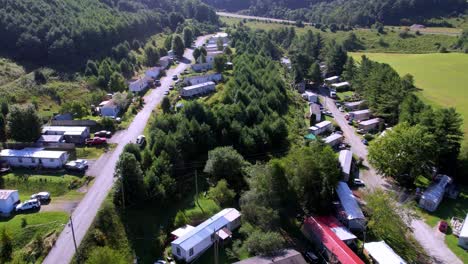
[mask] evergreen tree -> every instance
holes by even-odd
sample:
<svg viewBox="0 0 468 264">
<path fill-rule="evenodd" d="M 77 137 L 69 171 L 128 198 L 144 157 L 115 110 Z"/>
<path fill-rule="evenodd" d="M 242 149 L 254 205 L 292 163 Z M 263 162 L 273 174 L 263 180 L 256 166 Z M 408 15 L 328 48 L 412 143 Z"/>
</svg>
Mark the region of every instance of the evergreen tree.
<svg viewBox="0 0 468 264">
<path fill-rule="evenodd" d="M 343 69 L 342 77 L 344 80 L 351 81 L 356 77 L 357 72 L 357 68 L 354 60 L 353 57 L 349 56 L 347 59 Z"/>
<path fill-rule="evenodd" d="M 219 55 L 214 58 L 213 69 L 218 73 L 222 73 L 224 71 L 227 61 L 227 59 L 225 55 Z"/>
<path fill-rule="evenodd" d="M 199 48 L 195 48 L 193 52 L 193 56 L 196 62 L 198 62 L 198 60 L 201 54 L 201 52 Z"/>
<path fill-rule="evenodd" d="M 41 134 L 42 122 L 36 111 L 35 107 L 32 105 L 21 106 L 19 105 L 13 105 L 10 110 L 10 112 L 7 117 L 7 121 L 9 134 L 11 138 L 19 142 L 34 142 L 38 139 Z"/>
<path fill-rule="evenodd" d="M 6 122 L 5 118 L 3 114 L 0 114 L 0 142 L 5 142 L 7 140 L 6 131 Z"/>
<path fill-rule="evenodd" d="M 143 177 L 143 173 L 141 169 L 140 164 L 132 153 L 125 152 L 122 153 L 116 166 L 116 176 L 120 178 L 119 184 L 117 184 L 121 186 L 116 186 L 116 197 L 115 201 L 121 203 L 123 198 L 125 204 L 131 204 L 136 203 L 142 200 L 145 196 L 145 187 Z"/>
<path fill-rule="evenodd" d="M 316 84 L 320 84 L 323 80 L 321 72 L 320 67 L 317 62 L 314 62 L 309 69 L 308 74 L 308 78 Z"/>
<path fill-rule="evenodd" d="M 164 47 L 166 50 L 170 50 L 172 49 L 173 35 L 169 35 L 165 40 L 164 43 Z"/>
<path fill-rule="evenodd" d="M 125 79 L 120 73 L 116 72 L 114 72 L 111 76 L 109 81 L 108 88 L 110 91 L 117 92 L 122 92 L 126 90 L 126 84 Z"/>
<path fill-rule="evenodd" d="M 90 60 L 88 60 L 86 65 L 85 74 L 87 76 L 98 76 L 98 69 L 97 65 L 94 61 Z"/>
<path fill-rule="evenodd" d="M 185 27 L 183 33 L 183 39 L 186 48 L 190 48 L 192 44 L 194 36 L 193 37 L 193 33 L 191 29 L 187 27 Z"/>
<path fill-rule="evenodd" d="M 184 43 L 182 39 L 179 35 L 177 35 L 173 38 L 172 45 L 172 49 L 177 57 L 181 58 L 182 57 L 184 53 L 185 47 Z"/>
<path fill-rule="evenodd" d="M 1 236 L 0 259 L 2 263 L 6 263 L 10 261 L 12 259 L 13 249 L 13 241 L 12 237 L 8 234 L 6 228 L 3 228 Z"/>
<path fill-rule="evenodd" d="M 166 96 L 165 96 L 162 101 L 161 104 L 161 108 L 163 111 L 163 113 L 170 113 L 171 111 L 171 104 L 169 98 Z"/>
<path fill-rule="evenodd" d="M 119 67 L 122 74 L 125 78 L 130 79 L 132 76 L 133 78 L 134 70 L 133 65 L 129 63 L 127 59 L 122 59 L 119 64 Z"/>
</svg>

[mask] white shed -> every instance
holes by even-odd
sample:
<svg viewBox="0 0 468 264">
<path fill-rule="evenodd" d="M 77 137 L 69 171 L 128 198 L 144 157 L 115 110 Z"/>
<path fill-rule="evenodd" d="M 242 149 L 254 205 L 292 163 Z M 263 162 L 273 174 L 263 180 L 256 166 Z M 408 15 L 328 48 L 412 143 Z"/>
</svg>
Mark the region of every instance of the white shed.
<svg viewBox="0 0 468 264">
<path fill-rule="evenodd" d="M 362 211 L 357 202 L 352 192 L 346 182 L 340 181 L 336 188 L 336 192 L 339 199 L 342 207 L 344 211 L 344 218 L 346 218 L 341 220 L 346 222 L 349 229 L 356 230 L 363 230 L 365 227 L 365 218 Z"/>
<path fill-rule="evenodd" d="M 305 91 L 302 95 L 302 97 L 306 100 L 311 103 L 316 103 L 318 99 L 318 98 L 317 94 L 314 93 L 310 91 Z"/>
<path fill-rule="evenodd" d="M 20 150 L 6 149 L 1 150 L 0 155 L 0 160 L 8 162 L 9 165 L 13 167 L 19 167 L 34 168 L 38 167 L 51 168 L 62 168 L 68 159 L 69 155 L 66 151 L 49 151 L 42 148 L 27 148 Z"/>
<path fill-rule="evenodd" d="M 179 260 L 184 261 L 188 263 L 197 258 L 202 254 L 214 243 L 215 239 L 223 240 L 224 239 L 230 237 L 230 232 L 239 227 L 241 223 L 240 220 L 241 215 L 239 211 L 233 208 L 226 208 L 183 235 L 175 240 L 171 244 L 172 252 L 173 256 Z"/>
<path fill-rule="evenodd" d="M 14 209 L 16 205 L 20 202 L 19 197 L 18 191 L 16 190 L 0 190 L 0 215 L 3 215 L 8 216 Z"/>
<path fill-rule="evenodd" d="M 381 242 L 375 242 L 365 243 L 364 246 L 365 251 L 372 259 L 374 264 L 406 264 L 406 263 L 400 256 L 395 253 L 391 247 L 387 245 L 384 241 L 379 241 Z"/>
<path fill-rule="evenodd" d="M 463 225 L 460 234 L 459 233 L 458 245 L 463 248 L 467 250 L 468 250 L 468 213 L 463 223 Z"/>
</svg>

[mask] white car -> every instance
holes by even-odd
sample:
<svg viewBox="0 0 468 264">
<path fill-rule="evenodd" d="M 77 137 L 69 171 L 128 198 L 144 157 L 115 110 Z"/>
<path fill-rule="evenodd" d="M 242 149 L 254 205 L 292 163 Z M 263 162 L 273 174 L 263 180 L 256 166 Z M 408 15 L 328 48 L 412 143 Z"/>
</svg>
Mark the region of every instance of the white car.
<svg viewBox="0 0 468 264">
<path fill-rule="evenodd" d="M 87 169 L 88 169 L 88 163 L 86 160 L 80 159 L 76 159 L 78 160 L 71 161 L 65 164 L 65 168 L 69 170 L 84 171 Z"/>
<path fill-rule="evenodd" d="M 359 186 L 365 186 L 364 180 L 363 182 L 361 179 L 354 179 L 354 185 Z"/>
<path fill-rule="evenodd" d="M 144 135 L 139 135 L 136 140 L 136 143 L 141 146 L 143 146 L 145 143 L 146 139 Z"/>
<path fill-rule="evenodd" d="M 49 192 L 41 192 L 31 195 L 30 199 L 36 199 L 40 201 L 46 201 L 50 200 L 51 196 Z"/>
<path fill-rule="evenodd" d="M 36 209 L 40 209 L 41 205 L 40 201 L 37 199 L 31 199 L 29 200 L 24 202 L 17 205 L 16 207 L 16 211 L 19 212 L 25 211 L 28 210 Z"/>
</svg>

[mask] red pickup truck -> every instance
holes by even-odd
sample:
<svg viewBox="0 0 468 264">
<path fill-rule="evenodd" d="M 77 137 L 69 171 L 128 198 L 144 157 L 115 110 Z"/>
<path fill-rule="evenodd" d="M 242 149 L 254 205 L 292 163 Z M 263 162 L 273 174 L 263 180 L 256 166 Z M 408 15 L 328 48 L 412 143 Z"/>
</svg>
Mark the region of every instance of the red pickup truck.
<svg viewBox="0 0 468 264">
<path fill-rule="evenodd" d="M 108 139 L 99 137 L 95 137 L 91 139 L 87 139 L 85 142 L 86 145 L 102 145 L 107 144 L 107 140 Z"/>
</svg>

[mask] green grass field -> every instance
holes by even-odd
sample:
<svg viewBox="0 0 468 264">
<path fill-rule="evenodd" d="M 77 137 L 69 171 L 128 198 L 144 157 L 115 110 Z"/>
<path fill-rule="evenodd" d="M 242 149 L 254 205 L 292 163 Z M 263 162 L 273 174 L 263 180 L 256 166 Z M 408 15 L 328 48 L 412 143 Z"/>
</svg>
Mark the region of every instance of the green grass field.
<svg viewBox="0 0 468 264">
<path fill-rule="evenodd" d="M 374 30 L 360 28 L 353 30 L 362 46 L 361 50 L 368 52 L 412 53 L 425 53 L 438 52 L 439 46 L 443 46 L 449 49 L 452 44 L 457 40 L 457 36 L 450 36 L 442 34 L 433 34 L 419 35 L 411 34 L 410 37 L 404 38 L 399 37 L 400 27 L 385 27 L 385 34 L 380 34 Z M 320 33 L 326 41 L 333 39 L 340 43 L 349 36 L 350 32 L 342 31 L 338 31 L 334 33 L 327 30 L 324 32 L 311 26 L 306 26 L 302 28 L 295 27 L 297 35 L 303 34 L 309 29 L 316 33 Z M 286 27 L 291 27 L 291 25 L 287 25 L 276 23 L 271 23 L 256 21 L 247 21 L 245 25 L 254 29 L 259 29 L 268 30 Z M 220 19 L 228 25 L 233 25 L 239 23 L 242 19 L 222 17 Z M 460 31 L 459 29 L 445 28 L 434 28 L 434 30 L 441 31 Z M 431 28 L 426 29 L 431 31 Z"/>
<path fill-rule="evenodd" d="M 373 53 L 365 53 L 370 59 L 389 64 L 402 75 L 409 73 L 413 75 L 415 79 L 416 87 L 423 89 L 418 94 L 423 100 L 435 106 L 440 106 L 444 107 L 453 106 L 460 112 L 464 120 L 464 127 L 465 135 L 468 135 L 468 54 L 456 53 L 440 54 L 442 53 L 426 54 L 395 54 Z M 351 53 L 353 57 L 360 58 L 363 53 Z M 468 137 L 465 137 L 465 144 L 468 143 Z"/>
</svg>

